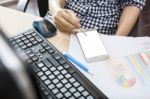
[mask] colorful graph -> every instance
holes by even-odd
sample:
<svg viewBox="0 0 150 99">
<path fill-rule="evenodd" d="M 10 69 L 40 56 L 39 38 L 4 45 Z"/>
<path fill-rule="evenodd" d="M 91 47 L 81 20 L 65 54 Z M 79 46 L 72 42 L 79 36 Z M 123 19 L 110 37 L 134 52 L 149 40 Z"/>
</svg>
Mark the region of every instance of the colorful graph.
<svg viewBox="0 0 150 99">
<path fill-rule="evenodd" d="M 134 86 L 137 82 L 143 86 L 146 86 L 147 88 L 147 85 L 150 86 L 150 51 L 145 51 L 147 52 L 142 52 L 138 53 L 123 57 L 115 59 L 112 59 L 106 62 L 105 61 L 105 66 L 110 74 L 110 75 L 114 82 L 116 84 L 123 87 L 130 87 Z"/>
<path fill-rule="evenodd" d="M 135 78 L 132 74 L 128 73 L 118 73 L 116 76 L 116 81 L 118 85 L 125 87 L 131 87 L 136 83 L 136 79 Z"/>
<path fill-rule="evenodd" d="M 141 82 L 141 83 L 145 85 L 149 84 L 150 86 L 150 51 L 146 51 L 148 52 L 143 52 L 135 54 L 130 55 L 126 57 L 127 62 L 129 63 L 132 69 L 136 74 L 138 78 Z"/>
</svg>

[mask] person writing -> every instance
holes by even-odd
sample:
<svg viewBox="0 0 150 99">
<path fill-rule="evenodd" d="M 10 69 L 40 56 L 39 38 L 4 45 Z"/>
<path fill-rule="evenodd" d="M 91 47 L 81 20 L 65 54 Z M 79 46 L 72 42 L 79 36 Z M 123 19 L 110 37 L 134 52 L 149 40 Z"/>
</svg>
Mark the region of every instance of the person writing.
<svg viewBox="0 0 150 99">
<path fill-rule="evenodd" d="M 82 28 L 87 29 L 98 29 L 96 30 L 100 33 L 111 35 L 116 34 L 114 35 L 126 36 L 128 35 L 134 26 L 137 20 L 141 10 L 142 10 L 145 4 L 145 0 L 49 0 L 49 7 L 50 13 L 56 26 L 60 31 L 72 33 L 76 29 Z"/>
</svg>

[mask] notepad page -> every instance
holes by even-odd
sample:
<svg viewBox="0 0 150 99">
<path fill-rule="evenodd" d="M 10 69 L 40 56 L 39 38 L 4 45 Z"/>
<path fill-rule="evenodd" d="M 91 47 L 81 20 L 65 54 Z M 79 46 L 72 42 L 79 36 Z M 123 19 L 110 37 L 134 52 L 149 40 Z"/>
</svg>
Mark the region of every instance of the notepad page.
<svg viewBox="0 0 150 99">
<path fill-rule="evenodd" d="M 103 43 L 100 38 L 98 33 L 96 32 L 98 31 L 89 31 L 84 33 L 86 33 L 86 35 L 83 33 L 82 32 L 78 33 L 77 32 L 77 37 L 81 46 L 82 50 L 87 61 L 87 62 L 91 62 L 99 60 L 108 58 L 109 56 L 103 44 Z"/>
</svg>

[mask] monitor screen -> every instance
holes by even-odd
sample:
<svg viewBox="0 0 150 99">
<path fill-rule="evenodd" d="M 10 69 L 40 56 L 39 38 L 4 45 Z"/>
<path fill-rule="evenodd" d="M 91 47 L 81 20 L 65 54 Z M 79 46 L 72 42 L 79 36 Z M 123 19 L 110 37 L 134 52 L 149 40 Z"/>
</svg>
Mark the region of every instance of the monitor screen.
<svg viewBox="0 0 150 99">
<path fill-rule="evenodd" d="M 6 36 L 2 31 L 0 28 L 0 99 L 39 99 L 36 96 L 35 88 L 28 71 L 27 66 L 20 60 L 11 47 L 8 42 L 8 40 Z"/>
</svg>

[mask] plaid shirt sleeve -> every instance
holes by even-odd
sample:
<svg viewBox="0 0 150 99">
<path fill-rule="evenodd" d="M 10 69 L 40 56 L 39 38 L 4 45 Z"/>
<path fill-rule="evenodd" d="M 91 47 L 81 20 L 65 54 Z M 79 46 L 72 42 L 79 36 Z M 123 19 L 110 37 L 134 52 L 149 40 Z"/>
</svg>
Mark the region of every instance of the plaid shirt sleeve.
<svg viewBox="0 0 150 99">
<path fill-rule="evenodd" d="M 127 6 L 136 6 L 142 10 L 145 5 L 146 0 L 122 0 L 122 9 L 126 7 Z"/>
</svg>

